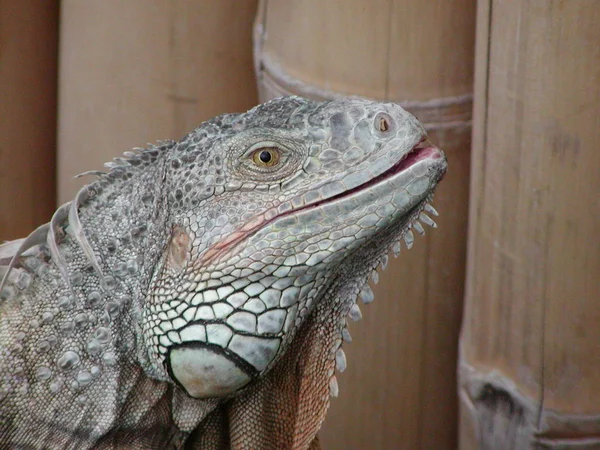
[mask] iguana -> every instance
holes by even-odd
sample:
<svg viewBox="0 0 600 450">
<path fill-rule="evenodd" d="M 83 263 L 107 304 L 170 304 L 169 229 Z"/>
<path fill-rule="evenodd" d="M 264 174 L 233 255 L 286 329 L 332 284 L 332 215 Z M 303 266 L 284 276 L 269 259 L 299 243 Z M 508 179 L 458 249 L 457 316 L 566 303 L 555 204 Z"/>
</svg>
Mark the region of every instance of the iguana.
<svg viewBox="0 0 600 450">
<path fill-rule="evenodd" d="M 398 105 L 350 98 L 320 103 L 298 97 L 283 97 L 258 106 L 243 114 L 226 114 L 207 121 L 178 142 L 169 141 L 128 153 L 108 164 L 110 172 L 86 172 L 99 178 L 79 191 L 73 201 L 58 208 L 50 221 L 25 238 L 0 246 L 0 274 L 3 278 L 0 311 L 0 440 L 3 448 L 174 448 L 299 449 L 318 448 L 317 435 L 332 396 L 338 393 L 335 371 L 346 367 L 341 341 L 350 339 L 345 320 L 361 316 L 355 299 L 374 300 L 367 280 L 391 250 L 398 253 L 401 238 L 412 247 L 414 229 L 422 233 L 421 222 L 436 226 L 426 212 L 437 215 L 429 201 L 448 164 L 442 152 L 430 144 L 420 123 Z"/>
</svg>

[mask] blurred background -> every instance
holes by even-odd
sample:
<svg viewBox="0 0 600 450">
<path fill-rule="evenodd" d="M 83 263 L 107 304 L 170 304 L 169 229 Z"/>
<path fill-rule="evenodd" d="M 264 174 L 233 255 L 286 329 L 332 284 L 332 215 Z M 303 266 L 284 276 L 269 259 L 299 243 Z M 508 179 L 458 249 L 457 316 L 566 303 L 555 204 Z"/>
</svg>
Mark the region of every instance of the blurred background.
<svg viewBox="0 0 600 450">
<path fill-rule="evenodd" d="M 339 379 L 340 395 L 333 403 L 320 435 L 324 449 L 522 449 L 600 449 L 600 39 L 600 0 L 217 0 L 0 0 L 0 241 L 20 238 L 50 218 L 56 206 L 70 200 L 84 181 L 72 176 L 96 168 L 123 152 L 164 138 L 178 139 L 206 119 L 224 112 L 244 111 L 269 98 L 291 93 L 318 99 L 355 95 L 400 103 L 422 120 L 431 138 L 449 157 L 449 171 L 435 197 L 439 227 L 416 241 L 414 249 L 391 262 L 375 289 L 377 301 L 363 310 L 364 320 L 352 326 L 353 344 L 344 346 L 350 366 Z"/>
</svg>

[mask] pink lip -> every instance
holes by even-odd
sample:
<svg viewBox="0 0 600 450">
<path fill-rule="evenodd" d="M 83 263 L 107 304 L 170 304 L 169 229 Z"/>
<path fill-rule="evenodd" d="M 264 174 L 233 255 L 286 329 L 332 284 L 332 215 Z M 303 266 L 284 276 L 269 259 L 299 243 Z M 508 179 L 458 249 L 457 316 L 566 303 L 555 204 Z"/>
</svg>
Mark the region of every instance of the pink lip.
<svg viewBox="0 0 600 450">
<path fill-rule="evenodd" d="M 413 165 L 422 160 L 428 158 L 434 159 L 441 158 L 441 153 L 436 147 L 432 146 L 416 146 L 398 163 L 396 164 L 397 168 L 396 174 Z"/>
<path fill-rule="evenodd" d="M 415 147 L 405 154 L 402 159 L 387 170 L 376 177 L 358 186 L 328 198 L 304 206 L 296 209 L 290 210 L 266 220 L 264 213 L 254 218 L 239 229 L 233 232 L 220 242 L 207 249 L 198 262 L 200 265 L 205 266 L 215 258 L 221 255 L 269 223 L 291 214 L 337 200 L 348 196 L 377 184 L 383 180 L 403 171 L 420 161 L 428 158 L 433 159 L 437 159 L 442 157 L 441 151 L 437 147 L 426 144 L 425 137 Z"/>
<path fill-rule="evenodd" d="M 337 198 L 343 197 L 377 184 L 383 180 L 401 172 L 407 169 L 422 160 L 429 158 L 434 159 L 441 158 L 441 152 L 437 147 L 423 144 L 426 141 L 422 141 L 414 147 L 409 152 L 404 155 L 402 159 L 387 170 L 376 177 L 363 184 L 330 198 L 321 201 L 321 203 L 328 202 Z"/>
</svg>

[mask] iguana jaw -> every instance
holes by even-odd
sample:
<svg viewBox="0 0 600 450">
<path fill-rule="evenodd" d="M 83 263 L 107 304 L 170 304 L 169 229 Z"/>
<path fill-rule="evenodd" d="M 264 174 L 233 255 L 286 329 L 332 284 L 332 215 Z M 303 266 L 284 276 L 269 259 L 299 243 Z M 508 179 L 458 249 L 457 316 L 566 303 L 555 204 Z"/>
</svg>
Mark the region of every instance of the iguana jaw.
<svg viewBox="0 0 600 450">
<path fill-rule="evenodd" d="M 219 257 L 210 264 L 220 264 L 235 255 L 243 253 L 247 245 L 253 248 L 262 238 L 262 231 L 282 229 L 287 219 L 309 224 L 316 219 L 310 214 L 321 213 L 324 227 L 341 217 L 353 217 L 351 221 L 362 222 L 352 215 L 368 216 L 354 205 L 378 204 L 387 207 L 378 224 L 364 225 L 364 233 L 357 233 L 349 243 L 333 249 L 313 263 L 309 257 L 304 269 L 307 273 L 316 268 L 323 274 L 331 270 L 352 251 L 362 245 L 369 236 L 380 234 L 381 241 L 375 250 L 380 251 L 387 246 L 386 242 L 419 213 L 446 167 L 445 157 L 440 150 L 421 141 L 386 171 L 364 183 L 342 193 L 281 214 L 269 220 L 264 218 L 248 230 L 238 234 L 236 240 L 220 251 Z M 234 334 L 234 350 L 213 345 L 201 345 L 184 337 L 187 329 L 195 329 L 198 325 L 188 324 L 181 332 L 183 342 L 171 349 L 167 358 L 167 368 L 173 380 L 180 384 L 191 396 L 200 398 L 229 396 L 236 393 L 254 378 L 263 373 L 281 356 L 279 350 L 295 333 L 294 329 L 284 329 L 284 334 L 280 336 L 258 333 Z M 300 309 L 288 313 L 293 321 L 302 316 L 299 311 L 304 308 L 309 312 L 312 308 L 308 298 L 299 298 Z M 419 188 L 411 194 L 398 186 L 415 186 Z M 251 358 L 252 365 L 239 358 L 240 354 Z M 197 339 L 203 339 L 204 334 L 198 334 Z M 299 260 L 297 268 L 305 265 Z M 251 346 L 262 349 L 250 351 Z M 363 260 L 355 266 L 363 266 Z M 190 338 L 195 339 L 190 332 Z M 326 277 L 320 279 L 325 282 Z"/>
</svg>

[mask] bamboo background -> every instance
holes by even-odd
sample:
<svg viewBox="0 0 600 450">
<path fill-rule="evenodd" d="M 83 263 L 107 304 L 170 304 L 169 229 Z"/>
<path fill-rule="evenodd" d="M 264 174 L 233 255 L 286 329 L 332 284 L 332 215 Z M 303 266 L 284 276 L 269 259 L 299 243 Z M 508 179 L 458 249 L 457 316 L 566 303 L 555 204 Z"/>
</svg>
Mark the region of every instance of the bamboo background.
<svg viewBox="0 0 600 450">
<path fill-rule="evenodd" d="M 41 3 L 35 0 L 13 1 L 1 0 L 0 5 L 0 242 L 21 237 L 49 219 L 55 209 L 55 175 L 57 100 L 58 23 L 58 4 L 51 2 Z"/>
<path fill-rule="evenodd" d="M 287 92 L 322 99 L 348 94 L 399 102 L 425 122 L 432 140 L 447 152 L 450 169 L 433 203 L 441 214 L 438 228 L 417 241 L 414 249 L 391 261 L 375 289 L 377 301 L 363 310 L 364 320 L 352 326 L 353 343 L 345 347 L 350 367 L 339 379 L 341 396 L 334 400 L 321 434 L 323 448 L 442 449 L 600 448 L 600 31 L 600 2 L 593 0 L 327 0 L 219 0 L 64 0 L 60 1 L 0 0 L 0 240 L 19 238 L 49 219 L 56 205 L 69 200 L 84 180 L 72 180 L 75 174 L 92 169 L 131 148 L 161 139 L 179 138 L 203 120 L 223 112 L 244 111 L 259 102 Z"/>
<path fill-rule="evenodd" d="M 461 341 L 460 376 L 462 448 L 477 448 L 477 444 L 489 449 L 528 448 L 531 442 L 544 449 L 600 449 L 600 185 L 600 2 L 591 1 L 479 1 L 470 215 L 469 246 L 464 317 Z"/>
</svg>

